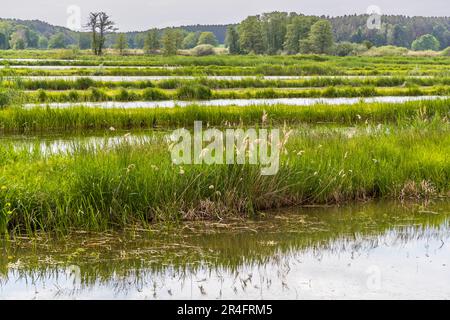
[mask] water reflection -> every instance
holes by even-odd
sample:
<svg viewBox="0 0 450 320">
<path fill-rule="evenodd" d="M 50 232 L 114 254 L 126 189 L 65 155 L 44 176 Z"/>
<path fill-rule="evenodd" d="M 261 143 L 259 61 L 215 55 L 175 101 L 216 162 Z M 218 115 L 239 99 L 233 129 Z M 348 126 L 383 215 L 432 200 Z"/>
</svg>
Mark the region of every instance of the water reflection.
<svg viewBox="0 0 450 320">
<path fill-rule="evenodd" d="M 290 213 L 281 212 L 271 213 L 266 219 L 253 221 L 201 222 L 189 223 L 178 226 L 153 226 L 153 231 L 130 230 L 124 234 L 103 234 L 99 235 L 75 234 L 66 239 L 40 239 L 33 241 L 19 238 L 11 242 L 3 242 L 3 252 L 0 264 L 0 298 L 59 298 L 194 299 L 235 299 L 386 298 L 450 298 L 450 222 L 450 203 L 442 201 L 425 207 L 418 205 L 404 205 L 383 203 L 341 208 L 303 208 Z"/>
<path fill-rule="evenodd" d="M 45 155 L 62 154 L 72 154 L 80 149 L 97 150 L 113 149 L 124 144 L 136 145 L 165 143 L 165 136 L 167 132 L 154 130 L 130 132 L 122 131 L 117 132 L 111 128 L 109 132 L 98 132 L 82 134 L 48 134 L 40 136 L 16 135 L 7 135 L 0 137 L 0 143 L 5 146 L 11 145 L 15 151 L 23 151 Z"/>
<path fill-rule="evenodd" d="M 309 106 L 319 104 L 336 105 L 366 103 L 402 103 L 410 101 L 418 101 L 444 99 L 448 97 L 442 96 L 380 96 L 382 97 L 358 98 L 288 98 L 266 99 L 222 99 L 199 101 L 177 101 L 173 100 L 163 101 L 144 101 L 122 102 L 115 102 L 111 101 L 105 102 L 90 102 L 68 103 L 24 104 L 26 108 L 40 107 L 61 108 L 68 108 L 77 106 L 81 106 L 105 108 L 166 108 L 185 107 L 194 105 L 203 106 L 240 106 L 240 107 L 261 105 L 262 106 L 287 105 L 292 106 Z"/>
</svg>

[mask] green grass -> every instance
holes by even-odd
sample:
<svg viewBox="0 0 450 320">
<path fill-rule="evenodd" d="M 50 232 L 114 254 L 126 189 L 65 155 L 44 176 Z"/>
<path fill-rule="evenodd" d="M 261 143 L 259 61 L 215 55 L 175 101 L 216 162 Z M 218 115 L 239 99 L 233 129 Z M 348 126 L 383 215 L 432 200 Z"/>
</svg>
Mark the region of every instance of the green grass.
<svg viewBox="0 0 450 320">
<path fill-rule="evenodd" d="M 449 57 L 339 57 L 308 55 L 284 56 L 211 56 L 207 57 L 115 56 L 94 57 L 90 53 L 59 50 L 41 51 L 20 51 L 0 51 L 0 57 L 19 58 L 63 59 L 59 61 L 3 61 L 6 68 L 0 69 L 1 82 L 0 97 L 0 132 L 6 135 L 0 144 L 0 229 L 31 234 L 37 230 L 67 232 L 74 229 L 100 231 L 125 228 L 136 223 L 140 225 L 157 221 L 172 221 L 202 219 L 218 219 L 228 216 L 250 216 L 269 209 L 310 204 L 338 204 L 375 198 L 420 200 L 449 196 L 450 166 L 450 99 L 398 103 L 362 103 L 346 105 L 218 107 L 193 105 L 188 107 L 140 109 L 82 107 L 60 108 L 39 107 L 23 108 L 23 103 L 122 101 L 188 100 L 311 97 L 359 97 L 403 95 L 449 95 Z M 294 132 L 282 156 L 280 170 L 277 175 L 268 177 L 260 176 L 260 167 L 247 165 L 187 166 L 181 168 L 172 164 L 163 134 L 175 128 L 192 128 L 194 121 L 202 121 L 210 126 L 225 128 L 263 127 L 282 128 L 293 127 Z M 8 134 L 33 135 L 104 132 L 132 132 L 141 130 L 154 137 L 151 141 L 124 142 L 113 147 L 99 148 L 75 139 L 71 153 L 46 153 L 37 147 L 31 149 L 7 138 Z M 173 79 L 150 81 L 97 82 L 87 78 L 94 75 L 146 75 L 197 76 L 194 80 Z M 93 67 L 86 69 L 52 70 L 26 69 L 26 65 L 84 65 Z M 19 77 L 34 75 L 73 75 L 85 77 L 77 80 L 31 80 Z M 329 76 L 289 80 L 264 80 L 260 75 Z M 206 79 L 207 75 L 254 75 L 253 79 L 231 80 Z M 374 75 L 368 78 L 345 78 L 340 75 Z M 134 66 L 155 66 L 160 68 L 139 69 Z M 97 68 L 101 66 L 124 66 L 128 68 Z M 25 68 L 14 69 L 9 65 L 21 65 Z M 168 70 L 165 65 L 180 67 Z"/>
<path fill-rule="evenodd" d="M 220 126 L 229 123 L 252 125 L 261 123 L 264 111 L 269 115 L 269 121 L 273 124 L 280 124 L 287 123 L 293 125 L 303 123 L 334 123 L 348 125 L 353 125 L 367 122 L 374 123 L 390 123 L 407 122 L 418 117 L 426 119 L 439 115 L 443 117 L 450 117 L 450 100 L 432 100 L 401 103 L 361 103 L 353 105 L 319 105 L 297 107 L 280 105 L 274 106 L 224 107 L 192 106 L 180 108 L 126 109 L 108 109 L 89 107 L 55 108 L 56 109 L 39 107 L 27 109 L 19 107 L 0 110 L 0 130 L 5 133 L 24 133 L 58 131 L 74 131 L 107 129 L 111 127 L 118 129 L 145 129 L 159 127 L 175 127 L 192 126 L 193 122 L 197 120 Z"/>
<path fill-rule="evenodd" d="M 69 55 L 65 58 L 84 60 L 80 62 L 63 61 L 59 62 L 44 61 L 32 62 L 3 62 L 7 66 L 11 64 L 20 65 L 24 67 L 19 69 L 7 68 L 0 70 L 0 75 L 11 76 L 79 75 L 161 75 L 176 76 L 187 75 L 191 76 L 222 75 L 325 75 L 394 75 L 403 76 L 426 75 L 449 75 L 448 69 L 449 57 L 342 57 L 307 55 L 285 56 L 236 56 L 186 57 L 138 56 L 126 57 L 106 56 L 99 58 L 82 54 L 78 56 Z M 26 69 L 26 65 L 49 65 L 93 65 L 90 69 L 48 70 Z M 138 69 L 132 67 L 139 66 L 148 66 L 161 67 L 166 65 L 181 67 L 176 69 L 156 68 Z M 58 54 L 50 52 L 44 53 L 40 52 L 35 55 L 42 58 L 56 58 Z M 15 57 L 14 53 L 2 51 L 0 56 L 11 58 Z M 111 68 L 103 69 L 98 67 L 103 65 L 108 66 L 124 66 L 129 68 Z M 27 52 L 22 52 L 22 58 L 27 56 Z M 15 54 L 19 56 L 20 52 Z"/>
<path fill-rule="evenodd" d="M 161 220 L 166 221 L 200 219 L 216 219 L 228 216 L 250 216 L 261 210 L 310 204 L 338 204 L 350 201 L 362 201 L 375 198 L 402 199 L 417 199 L 448 195 L 450 188 L 450 134 L 448 121 L 437 118 L 433 120 L 415 122 L 406 127 L 389 126 L 385 127 L 361 126 L 356 133 L 350 134 L 344 130 L 296 130 L 286 146 L 287 152 L 282 155 L 280 170 L 276 176 L 260 176 L 260 167 L 247 165 L 203 165 L 178 167 L 172 164 L 166 143 L 162 140 L 134 145 L 126 142 L 113 148 L 97 150 L 81 143 L 73 154 L 60 154 L 45 156 L 38 151 L 14 150 L 12 145 L 3 144 L 0 149 L 0 198 L 3 225 L 12 230 L 32 233 L 37 230 L 66 232 L 74 228 L 100 231 L 112 228 L 121 228 L 135 223 L 144 224 Z"/>
<path fill-rule="evenodd" d="M 376 66 L 409 65 L 413 67 L 427 65 L 442 65 L 448 62 L 448 57 L 387 56 L 379 56 L 375 57 L 365 56 L 353 56 L 343 57 L 316 55 L 304 55 L 282 56 L 244 55 L 240 56 L 224 55 L 220 55 L 203 57 L 181 56 L 140 55 L 122 56 L 107 54 L 101 57 L 94 56 L 90 50 L 78 51 L 75 53 L 71 50 L 1 50 L 0 57 L 12 59 L 17 58 L 50 59 L 61 59 L 63 60 L 74 59 L 82 60 L 74 63 L 69 61 L 57 62 L 51 62 L 52 65 L 98 65 L 102 64 L 107 65 L 139 65 L 160 66 L 164 65 L 175 66 L 244 66 L 249 67 L 257 65 L 296 65 L 303 62 L 337 66 L 341 67 L 372 68 Z M 18 65 L 48 65 L 49 62 L 42 60 L 37 62 L 20 62 L 14 61 L 13 64 Z"/>
<path fill-rule="evenodd" d="M 418 86 L 422 87 L 441 86 L 446 86 L 450 85 L 450 77 L 431 77 L 427 78 L 409 77 L 379 77 L 359 78 L 333 77 L 321 77 L 304 79 L 286 80 L 281 79 L 277 80 L 268 80 L 256 77 L 237 80 L 222 80 L 203 78 L 192 80 L 176 78 L 172 79 L 153 81 L 148 80 L 144 81 L 119 81 L 115 82 L 101 81 L 95 81 L 89 78 L 82 78 L 75 80 L 54 79 L 50 80 L 32 80 L 19 78 L 1 81 L 0 86 L 7 88 L 32 91 L 41 89 L 55 91 L 74 90 L 86 90 L 90 88 L 113 89 L 123 88 L 130 89 L 144 89 L 148 88 L 171 89 L 177 89 L 183 86 L 192 85 L 203 85 L 213 89 L 280 88 L 318 88 L 334 86 L 369 87 L 411 87 Z"/>
<path fill-rule="evenodd" d="M 189 84 L 182 86 L 175 90 L 165 90 L 157 88 L 137 89 L 128 89 L 124 88 L 112 89 L 103 89 L 94 87 L 89 90 L 47 91 L 40 89 L 38 91 L 26 92 L 19 96 L 22 103 L 35 103 L 94 102 L 119 101 L 120 102 L 139 101 L 186 100 L 190 101 L 199 100 L 222 99 L 266 99 L 289 98 L 329 98 L 348 97 L 403 96 L 450 96 L 450 86 L 414 87 L 389 87 L 385 88 L 365 87 L 339 87 L 283 89 L 274 88 L 258 89 L 234 89 L 212 90 L 206 86 L 198 84 Z M 9 104 L 15 104 L 12 98 Z"/>
</svg>

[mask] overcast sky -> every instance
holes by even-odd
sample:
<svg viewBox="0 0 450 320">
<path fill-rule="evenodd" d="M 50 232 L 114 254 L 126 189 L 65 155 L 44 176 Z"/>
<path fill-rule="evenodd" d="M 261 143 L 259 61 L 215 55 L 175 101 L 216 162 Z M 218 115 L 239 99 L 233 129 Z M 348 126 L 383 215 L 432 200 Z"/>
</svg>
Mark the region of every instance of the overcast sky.
<svg viewBox="0 0 450 320">
<path fill-rule="evenodd" d="M 91 11 L 101 10 L 109 13 L 117 24 L 121 31 L 144 30 L 154 27 L 177 26 L 191 24 L 221 24 L 238 22 L 248 15 L 271 11 L 293 11 L 307 14 L 326 15 L 340 15 L 366 12 L 368 7 L 372 5 L 378 6 L 384 14 L 422 15 L 429 16 L 450 16 L 450 0 L 119 0 L 1 0 L 0 9 L 0 17 L 5 18 L 34 19 L 43 20 L 56 25 L 67 26 L 68 17 L 67 8 L 71 5 L 76 5 L 81 8 L 82 20 L 84 25 L 87 14 Z"/>
</svg>

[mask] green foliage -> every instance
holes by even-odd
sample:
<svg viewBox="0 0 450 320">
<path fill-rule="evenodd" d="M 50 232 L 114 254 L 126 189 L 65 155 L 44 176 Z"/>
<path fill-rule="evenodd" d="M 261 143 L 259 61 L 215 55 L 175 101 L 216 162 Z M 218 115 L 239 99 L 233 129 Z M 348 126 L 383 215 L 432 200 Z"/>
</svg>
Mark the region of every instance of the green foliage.
<svg viewBox="0 0 450 320">
<path fill-rule="evenodd" d="M 75 81 L 75 88 L 82 90 L 86 90 L 94 86 L 95 82 L 90 78 L 80 78 L 76 80 Z"/>
<path fill-rule="evenodd" d="M 40 36 L 42 37 L 39 37 L 38 45 L 39 49 L 47 49 L 49 45 L 48 39 L 44 36 Z"/>
<path fill-rule="evenodd" d="M 415 40 L 412 44 L 412 49 L 416 51 L 423 50 L 431 50 L 438 51 L 440 48 L 440 44 L 438 40 L 434 36 L 430 34 L 427 34 L 422 36 Z"/>
<path fill-rule="evenodd" d="M 15 50 L 24 50 L 27 46 L 27 44 L 25 36 L 22 32 L 16 31 L 11 36 L 9 43 L 10 47 Z"/>
<path fill-rule="evenodd" d="M 271 54 L 276 54 L 282 52 L 286 36 L 287 28 L 287 22 L 288 14 L 280 12 L 274 12 L 270 13 L 266 13 L 261 16 L 261 27 L 263 31 L 264 41 L 266 48 L 266 53 Z"/>
<path fill-rule="evenodd" d="M 66 43 L 65 37 L 63 33 L 59 33 L 57 34 L 52 36 L 49 41 L 48 44 L 49 49 L 61 49 L 66 48 L 67 44 Z"/>
<path fill-rule="evenodd" d="M 4 33 L 0 32 L 0 50 L 3 50 L 8 49 L 9 45 L 7 37 Z"/>
<path fill-rule="evenodd" d="M 401 26 L 397 24 L 393 25 L 388 25 L 386 26 L 387 30 L 386 41 L 388 45 L 390 45 L 400 47 L 409 47 L 408 30 L 403 26 Z"/>
<path fill-rule="evenodd" d="M 210 45 L 214 47 L 215 47 L 218 45 L 218 41 L 214 33 L 210 32 L 202 32 L 199 37 L 198 41 L 198 45 Z"/>
<path fill-rule="evenodd" d="M 228 49 L 230 54 L 235 55 L 239 54 L 241 53 L 239 39 L 239 34 L 234 26 L 229 26 L 227 29 L 225 44 Z"/>
<path fill-rule="evenodd" d="M 128 43 L 125 34 L 119 34 L 117 37 L 115 47 L 115 49 L 119 50 L 119 52 L 122 56 L 124 53 L 126 48 L 127 50 L 128 46 Z"/>
<path fill-rule="evenodd" d="M 144 42 L 144 51 L 147 53 L 153 53 L 160 49 L 161 47 L 159 31 L 156 29 L 151 29 L 146 35 Z"/>
<path fill-rule="evenodd" d="M 192 49 L 198 45 L 200 34 L 199 32 L 190 32 L 183 40 L 182 44 L 182 48 L 185 49 Z"/>
<path fill-rule="evenodd" d="M 231 216 L 248 216 L 255 211 L 279 208 L 284 206 L 341 204 L 346 202 L 381 198 L 401 199 L 404 194 L 405 186 L 425 184 L 432 187 L 427 191 L 419 187 L 410 194 L 420 199 L 432 199 L 445 196 L 450 186 L 448 148 L 450 144 L 449 125 L 438 117 L 430 121 L 412 120 L 407 126 L 377 125 L 363 106 L 345 111 L 345 106 L 325 107 L 334 115 L 337 109 L 342 115 L 337 120 L 354 116 L 354 135 L 341 128 L 299 127 L 293 131 L 280 158 L 280 169 L 277 175 L 268 177 L 261 176 L 259 165 L 220 165 L 174 166 L 164 140 L 155 133 L 151 133 L 151 141 L 120 142 L 109 148 L 93 148 L 89 143 L 77 142 L 74 153 L 46 154 L 39 150 L 15 150 L 11 145 L 1 144 L 0 149 L 2 168 L 0 201 L 1 205 L 0 227 L 33 232 L 37 230 L 66 232 L 78 228 L 89 231 L 108 231 L 157 220 L 173 221 L 198 217 L 216 219 L 222 207 Z M 290 120 L 289 114 L 307 114 L 303 108 L 255 108 L 241 113 L 238 108 L 228 110 L 214 109 L 213 119 L 240 121 L 253 119 L 260 123 L 265 113 L 269 120 L 282 112 Z M 184 115 L 180 120 L 197 118 L 209 111 L 201 107 L 171 111 Z M 153 110 L 158 116 L 148 114 L 143 121 L 154 125 L 167 110 Z M 44 111 L 45 116 L 63 116 L 68 110 Z M 95 121 L 86 113 L 93 113 L 89 108 L 84 115 L 71 118 Z M 307 108 L 309 113 L 331 118 L 326 112 L 315 113 L 315 108 Z M 133 121 L 122 109 L 124 125 Z M 229 118 L 238 111 L 244 118 Z M 208 199 L 208 206 L 204 205 L 204 199 Z"/>
<path fill-rule="evenodd" d="M 177 91 L 177 97 L 178 99 L 187 100 L 204 100 L 211 99 L 212 95 L 211 89 L 209 87 L 202 85 L 195 84 L 192 84 L 188 85 L 184 85 L 180 87 Z"/>
<path fill-rule="evenodd" d="M 90 91 L 90 95 L 92 99 L 92 101 L 107 101 L 107 96 L 103 90 L 95 88 L 91 88 Z"/>
<path fill-rule="evenodd" d="M 251 16 L 246 19 L 242 21 L 238 28 L 239 33 L 240 47 L 245 53 L 261 54 L 265 52 L 265 45 L 263 41 L 263 35 L 261 23 L 258 16 Z"/>
<path fill-rule="evenodd" d="M 342 43 L 337 43 L 333 48 L 333 54 L 337 56 L 345 56 L 358 55 L 362 53 L 367 51 L 369 49 L 363 44 L 359 44 L 347 42 L 340 42 Z"/>
<path fill-rule="evenodd" d="M 287 27 L 287 31 L 284 46 L 284 50 L 289 54 L 295 54 L 300 52 L 300 41 L 303 41 L 308 38 L 311 27 L 315 22 L 319 19 L 315 17 L 301 16 L 294 16 Z M 302 49 L 302 51 L 307 52 L 310 50 Z"/>
<path fill-rule="evenodd" d="M 312 25 L 309 37 L 309 40 L 311 44 L 311 48 L 313 53 L 324 54 L 329 53 L 333 45 L 333 36 L 332 27 L 330 22 L 326 20 L 320 20 Z"/>
<path fill-rule="evenodd" d="M 201 45 L 197 46 L 191 51 L 194 56 L 204 56 L 213 55 L 215 54 L 214 47 L 215 46 L 209 45 Z"/>
<path fill-rule="evenodd" d="M 149 101 L 156 101 L 169 99 L 169 97 L 162 91 L 158 89 L 154 88 L 148 88 L 144 90 L 142 96 L 144 100 Z"/>
<path fill-rule="evenodd" d="M 381 47 L 374 47 L 368 50 L 365 54 L 365 55 L 372 56 L 379 56 L 377 57 L 384 56 L 403 56 L 407 54 L 408 53 L 408 49 L 402 47 L 388 46 L 383 46 Z"/>
<path fill-rule="evenodd" d="M 182 42 L 184 38 L 181 30 L 179 29 L 167 29 L 164 33 L 162 39 L 163 53 L 167 56 L 176 55 L 179 48 L 180 50 L 182 43 Z"/>
<path fill-rule="evenodd" d="M 1 88 L 0 86 L 0 108 L 4 108 L 5 107 L 10 106 L 16 103 L 19 97 L 19 92 L 13 89 L 7 88 Z"/>
<path fill-rule="evenodd" d="M 37 93 L 37 100 L 42 103 L 47 102 L 48 97 L 46 91 L 42 89 L 39 89 Z"/>
</svg>

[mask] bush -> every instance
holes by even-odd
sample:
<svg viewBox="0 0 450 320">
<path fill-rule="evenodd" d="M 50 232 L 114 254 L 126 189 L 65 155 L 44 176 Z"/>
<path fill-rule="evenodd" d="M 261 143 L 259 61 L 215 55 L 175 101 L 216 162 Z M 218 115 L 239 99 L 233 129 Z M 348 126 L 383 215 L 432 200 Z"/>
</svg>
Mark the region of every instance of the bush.
<svg viewBox="0 0 450 320">
<path fill-rule="evenodd" d="M 420 51 L 431 50 L 435 51 L 439 50 L 440 46 L 440 44 L 439 40 L 434 37 L 434 36 L 430 34 L 426 34 L 416 39 L 412 44 L 412 49 L 415 51 Z"/>
<path fill-rule="evenodd" d="M 191 85 L 185 85 L 181 87 L 177 90 L 177 96 L 179 99 L 188 100 L 206 100 L 211 98 L 212 97 L 212 93 L 210 88 L 206 86 L 197 84 L 195 85 L 189 84 Z"/>
<path fill-rule="evenodd" d="M 364 55 L 373 56 L 403 56 L 408 54 L 408 49 L 403 47 L 389 46 L 383 46 L 379 47 L 374 47 L 368 50 Z"/>
<path fill-rule="evenodd" d="M 215 53 L 214 48 L 212 45 L 208 45 L 200 45 L 196 47 L 191 50 L 192 55 L 197 56 L 203 56 L 214 55 Z"/>
<path fill-rule="evenodd" d="M 334 55 L 341 56 L 351 56 L 360 54 L 368 50 L 366 45 L 347 42 L 343 42 L 336 44 L 333 49 L 333 51 Z"/>
</svg>

